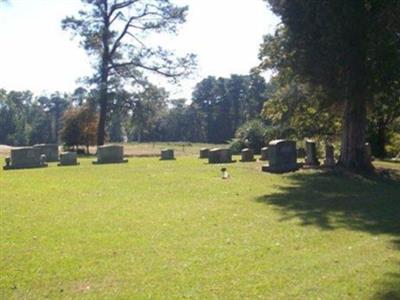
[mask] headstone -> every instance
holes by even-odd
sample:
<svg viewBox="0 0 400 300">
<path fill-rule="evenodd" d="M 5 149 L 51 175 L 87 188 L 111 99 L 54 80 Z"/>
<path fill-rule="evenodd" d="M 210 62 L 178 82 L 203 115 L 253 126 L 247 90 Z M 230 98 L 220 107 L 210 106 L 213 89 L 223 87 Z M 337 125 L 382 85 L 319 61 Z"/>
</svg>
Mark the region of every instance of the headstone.
<svg viewBox="0 0 400 300">
<path fill-rule="evenodd" d="M 246 148 L 241 150 L 241 162 L 250 162 L 255 161 L 254 156 L 254 151 L 252 149 Z"/>
<path fill-rule="evenodd" d="M 110 144 L 110 145 L 99 146 L 97 150 L 97 161 L 94 161 L 93 164 L 103 164 L 122 163 L 127 163 L 128 161 L 129 160 L 123 158 L 123 146 L 119 145 L 114 145 Z"/>
<path fill-rule="evenodd" d="M 6 166 L 3 167 L 4 170 L 15 169 L 32 168 L 36 168 L 47 167 L 46 163 L 43 159 L 42 155 L 39 149 L 32 147 L 22 147 L 20 148 L 15 148 L 11 149 L 11 157 L 6 160 Z"/>
<path fill-rule="evenodd" d="M 317 151 L 316 142 L 312 140 L 306 140 L 306 153 L 305 166 L 311 166 L 309 167 L 315 166 L 319 166 L 320 164 L 317 157 Z"/>
<path fill-rule="evenodd" d="M 269 165 L 262 166 L 262 171 L 266 172 L 277 173 L 281 173 L 294 171 L 299 169 L 299 164 L 298 166 L 297 159 L 296 142 L 288 140 L 274 140 L 269 143 L 268 147 L 268 151 Z"/>
<path fill-rule="evenodd" d="M 230 149 L 229 149 L 213 148 L 215 149 L 211 149 L 209 152 L 208 162 L 211 164 L 225 163 L 229 163 L 233 162 L 232 159 L 232 154 Z"/>
<path fill-rule="evenodd" d="M 335 166 L 334 149 L 335 148 L 331 145 L 327 145 L 329 144 L 325 145 L 325 155 L 324 166 L 331 167 Z"/>
<path fill-rule="evenodd" d="M 77 161 L 77 153 L 75 152 L 65 152 L 60 154 L 60 164 L 59 162 L 58 166 L 70 166 L 79 165 L 79 163 Z"/>
<path fill-rule="evenodd" d="M 49 162 L 57 162 L 59 158 L 59 154 L 58 145 L 56 144 L 38 144 L 33 146 L 34 148 L 39 149 L 40 153 L 45 155 L 46 157 L 46 161 Z"/>
<path fill-rule="evenodd" d="M 263 147 L 261 150 L 261 160 L 263 161 L 267 161 L 268 159 L 268 147 Z"/>
<path fill-rule="evenodd" d="M 175 159 L 174 154 L 174 150 L 172 149 L 164 149 L 162 150 L 161 151 L 161 156 L 160 160 L 173 160 Z"/>
<path fill-rule="evenodd" d="M 297 149 L 297 157 L 300 158 L 305 158 L 306 156 L 306 150 L 303 148 L 301 147 Z"/>
<path fill-rule="evenodd" d="M 209 155 L 209 149 L 207 148 L 202 148 L 201 150 L 200 148 L 199 158 L 202 159 L 207 159 Z"/>
</svg>

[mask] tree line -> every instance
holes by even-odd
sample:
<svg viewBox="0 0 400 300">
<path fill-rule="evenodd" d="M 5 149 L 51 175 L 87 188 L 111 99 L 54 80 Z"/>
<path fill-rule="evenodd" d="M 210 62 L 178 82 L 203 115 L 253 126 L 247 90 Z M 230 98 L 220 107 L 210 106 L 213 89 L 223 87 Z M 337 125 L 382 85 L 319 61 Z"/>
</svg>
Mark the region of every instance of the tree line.
<svg viewBox="0 0 400 300">
<path fill-rule="evenodd" d="M 264 78 L 258 75 L 233 75 L 228 78 L 207 77 L 196 85 L 191 102 L 185 99 L 170 99 L 168 94 L 164 89 L 148 84 L 143 91 L 133 92 L 122 90 L 117 93 L 113 94 L 108 109 L 106 123 L 106 141 L 114 142 L 133 141 L 179 141 L 217 143 L 224 143 L 233 138 L 236 131 L 242 124 L 255 118 L 259 118 L 261 109 L 269 91 L 269 87 Z M 27 91 L 20 92 L 1 90 L 0 97 L 0 143 L 11 145 L 25 145 L 39 143 L 63 143 L 70 146 L 82 145 L 87 146 L 97 144 L 97 128 L 99 117 L 97 106 L 98 90 L 90 90 L 80 87 L 71 94 L 54 93 L 48 96 L 33 96 L 33 92 Z"/>
</svg>

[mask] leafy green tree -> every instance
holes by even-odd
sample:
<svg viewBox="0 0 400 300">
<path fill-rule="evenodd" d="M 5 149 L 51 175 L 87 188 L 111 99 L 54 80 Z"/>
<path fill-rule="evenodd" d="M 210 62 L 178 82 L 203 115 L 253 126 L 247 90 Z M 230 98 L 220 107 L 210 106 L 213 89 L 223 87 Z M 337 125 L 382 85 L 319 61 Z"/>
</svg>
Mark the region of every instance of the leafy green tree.
<svg viewBox="0 0 400 300">
<path fill-rule="evenodd" d="M 94 80 L 98 88 L 98 100 L 100 111 L 97 138 L 97 145 L 104 145 L 106 120 L 110 102 L 110 90 L 114 84 L 124 79 L 129 79 L 139 85 L 144 79 L 143 74 L 150 72 L 172 79 L 187 75 L 194 63 L 194 56 L 189 54 L 185 57 L 177 58 L 170 52 L 159 47 L 155 48 L 146 43 L 144 37 L 154 32 L 164 32 L 175 33 L 177 26 L 185 21 L 187 7 L 180 7 L 172 4 L 170 0 L 81 0 L 86 6 L 85 10 L 79 12 L 79 17 L 68 17 L 63 20 L 62 27 L 71 31 L 81 38 L 81 44 L 88 53 L 95 58 L 97 67 Z"/>
<path fill-rule="evenodd" d="M 384 90 L 398 79 L 398 71 L 400 64 L 400 42 L 399 38 L 400 26 L 399 21 L 400 1 L 374 1 L 364 0 L 348 1 L 344 0 L 336 1 L 302 0 L 291 1 L 267 0 L 274 12 L 281 17 L 283 26 L 278 29 L 274 36 L 266 36 L 261 52 L 263 67 L 281 71 L 290 69 L 312 88 L 321 89 L 326 95 L 325 99 L 342 107 L 342 130 L 340 164 L 346 168 L 357 169 L 371 169 L 372 165 L 367 159 L 364 146 L 366 140 L 367 104 L 373 102 L 375 94 L 380 90 Z"/>
</svg>

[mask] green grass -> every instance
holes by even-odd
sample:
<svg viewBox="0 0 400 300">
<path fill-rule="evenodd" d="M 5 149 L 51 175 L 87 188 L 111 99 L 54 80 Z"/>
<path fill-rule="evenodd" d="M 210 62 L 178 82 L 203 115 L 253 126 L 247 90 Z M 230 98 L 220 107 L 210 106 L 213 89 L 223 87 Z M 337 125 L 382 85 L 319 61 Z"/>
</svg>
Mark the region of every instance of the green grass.
<svg viewBox="0 0 400 300">
<path fill-rule="evenodd" d="M 226 165 L 232 177 L 228 181 L 220 178 L 220 165 L 208 165 L 202 160 L 187 155 L 174 161 L 160 161 L 156 158 L 130 158 L 129 164 L 115 165 L 92 165 L 90 159 L 81 159 L 81 166 L 60 168 L 51 163 L 49 168 L 0 172 L 1 229 L 0 298 L 5 299 L 184 299 L 395 299 L 400 296 L 400 183 L 310 170 L 287 175 L 276 175 L 260 173 L 260 163 L 239 163 Z M 394 168 L 400 170 L 400 164 L 388 164 Z"/>
</svg>

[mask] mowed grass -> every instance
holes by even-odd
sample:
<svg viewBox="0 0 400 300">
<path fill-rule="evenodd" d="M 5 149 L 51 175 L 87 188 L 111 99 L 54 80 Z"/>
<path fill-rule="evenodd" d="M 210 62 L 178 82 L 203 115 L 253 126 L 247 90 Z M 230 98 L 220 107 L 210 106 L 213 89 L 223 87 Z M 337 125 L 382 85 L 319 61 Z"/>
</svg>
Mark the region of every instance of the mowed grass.
<svg viewBox="0 0 400 300">
<path fill-rule="evenodd" d="M 91 165 L 91 159 L 81 159 L 81 166 L 57 168 L 53 163 L 48 168 L 0 172 L 1 220 L 1 245 L 0 286 L 2 299 L 232 299 L 397 299 L 400 295 L 400 182 L 308 170 L 286 175 L 273 175 L 260 172 L 260 163 L 236 163 L 227 165 L 231 178 L 225 181 L 220 178 L 220 165 L 209 165 L 192 155 L 172 161 L 160 161 L 156 158 L 130 158 L 128 165 Z M 388 164 L 394 168 L 400 170 L 400 164 Z"/>
</svg>

